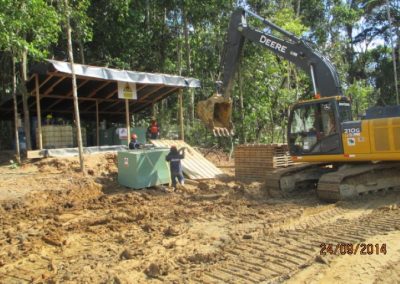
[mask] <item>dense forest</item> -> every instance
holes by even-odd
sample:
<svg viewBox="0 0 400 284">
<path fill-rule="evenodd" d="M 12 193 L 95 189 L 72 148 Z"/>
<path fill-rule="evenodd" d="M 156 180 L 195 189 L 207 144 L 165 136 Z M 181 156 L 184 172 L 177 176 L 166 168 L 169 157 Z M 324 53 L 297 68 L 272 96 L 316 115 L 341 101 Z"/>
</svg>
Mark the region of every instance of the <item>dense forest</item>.
<svg viewBox="0 0 400 284">
<path fill-rule="evenodd" d="M 47 58 L 68 61 L 66 24 L 66 14 L 70 11 L 75 62 L 93 65 L 140 71 L 167 73 L 194 77 L 201 80 L 202 88 L 185 92 L 184 108 L 187 140 L 193 143 L 214 143 L 218 141 L 202 126 L 195 113 L 195 103 L 208 97 L 214 92 L 216 80 L 220 79 L 221 61 L 230 14 L 239 5 L 244 5 L 258 14 L 308 42 L 312 47 L 330 59 L 338 70 L 345 94 L 352 98 L 355 117 L 361 115 L 369 106 L 397 104 L 397 92 L 394 68 L 400 74 L 400 0 L 301 0 L 243 1 L 221 0 L 217 1 L 171 0 L 160 1 L 150 0 L 74 0 L 65 1 L 47 0 L 0 0 L 0 101 L 13 93 L 13 70 L 17 73 L 18 82 L 22 82 L 27 77 L 24 67 Z M 312 98 L 312 86 L 310 78 L 293 65 L 263 48 L 246 42 L 232 95 L 234 104 L 233 119 L 236 129 L 233 143 L 254 142 L 282 142 L 285 138 L 285 126 L 289 106 L 297 100 Z M 153 110 L 166 131 L 177 124 L 177 97 L 173 96 L 157 104 Z M 149 113 L 134 116 L 137 123 L 149 118 Z M 248 19 L 254 27 L 264 28 L 258 20 Z M 18 83 L 16 91 L 25 97 L 23 85 Z"/>
</svg>

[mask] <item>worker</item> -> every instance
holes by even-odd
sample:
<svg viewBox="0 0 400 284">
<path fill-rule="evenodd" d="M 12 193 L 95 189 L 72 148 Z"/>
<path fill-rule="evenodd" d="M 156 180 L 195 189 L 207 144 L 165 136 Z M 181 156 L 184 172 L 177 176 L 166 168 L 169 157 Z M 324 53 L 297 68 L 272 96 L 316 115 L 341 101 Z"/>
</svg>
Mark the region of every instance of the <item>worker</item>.
<svg viewBox="0 0 400 284">
<path fill-rule="evenodd" d="M 178 179 L 179 183 L 184 186 L 184 179 L 182 171 L 181 160 L 184 159 L 185 153 L 185 147 L 181 148 L 178 152 L 176 145 L 172 145 L 170 149 L 170 151 L 166 157 L 166 161 L 168 161 L 170 165 L 171 178 L 172 182 L 172 186 L 176 189 L 177 185 L 176 179 Z"/>
<path fill-rule="evenodd" d="M 59 117 L 56 119 L 56 124 L 59 125 L 65 125 L 65 120 L 64 122 L 63 118 Z"/>
<path fill-rule="evenodd" d="M 152 118 L 151 123 L 147 130 L 147 135 L 149 139 L 159 139 L 160 129 L 155 118 Z"/>
<path fill-rule="evenodd" d="M 325 128 L 325 135 L 328 136 L 336 133 L 336 127 L 335 122 L 334 115 L 332 111 L 330 111 L 323 117 L 324 121 L 323 121 Z"/>
<path fill-rule="evenodd" d="M 53 122 L 53 117 L 51 113 L 50 113 L 46 115 L 46 122 L 45 120 L 46 125 L 51 125 Z"/>
<path fill-rule="evenodd" d="M 129 148 L 130 150 L 139 149 L 142 145 L 141 143 L 137 142 L 137 136 L 134 132 L 131 136 L 131 140 L 129 144 Z"/>
</svg>

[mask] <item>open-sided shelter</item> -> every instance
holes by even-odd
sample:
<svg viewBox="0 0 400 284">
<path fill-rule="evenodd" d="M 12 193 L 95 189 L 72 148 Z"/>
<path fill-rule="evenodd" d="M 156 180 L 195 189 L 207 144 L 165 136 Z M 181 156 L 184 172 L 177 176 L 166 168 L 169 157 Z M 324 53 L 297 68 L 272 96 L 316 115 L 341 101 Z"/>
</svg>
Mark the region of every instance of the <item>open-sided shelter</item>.
<svg viewBox="0 0 400 284">
<path fill-rule="evenodd" d="M 80 117 L 96 117 L 98 129 L 99 120 L 105 118 L 123 121 L 124 117 L 130 117 L 131 114 L 139 112 L 151 106 L 155 103 L 185 88 L 195 88 L 200 86 L 199 80 L 192 78 L 163 74 L 139 72 L 78 64 L 74 64 L 77 81 L 79 108 Z M 30 71 L 30 78 L 26 83 L 27 91 L 31 95 L 28 100 L 30 115 L 37 117 L 39 128 L 42 120 L 40 116 L 44 113 L 65 114 L 74 113 L 71 64 L 67 62 L 48 60 L 32 67 Z M 119 98 L 118 86 L 128 86 L 136 93 L 136 98 L 130 100 Z M 4 115 L 12 117 L 13 107 L 12 99 L 1 104 L 0 109 Z"/>
</svg>

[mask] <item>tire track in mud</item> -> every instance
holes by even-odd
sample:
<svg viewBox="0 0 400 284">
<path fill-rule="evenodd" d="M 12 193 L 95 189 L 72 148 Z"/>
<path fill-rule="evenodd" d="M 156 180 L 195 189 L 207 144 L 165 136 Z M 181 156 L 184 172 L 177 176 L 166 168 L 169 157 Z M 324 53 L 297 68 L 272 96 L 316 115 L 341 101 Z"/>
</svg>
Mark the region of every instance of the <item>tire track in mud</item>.
<svg viewBox="0 0 400 284">
<path fill-rule="evenodd" d="M 261 282 L 270 283 L 282 282 L 301 269 L 312 264 L 320 253 L 320 243 L 360 243 L 373 236 L 400 230 L 400 209 L 389 210 L 377 209 L 368 214 L 349 219 L 343 218 L 338 218 L 333 222 L 326 222 L 330 215 L 323 212 L 303 223 L 301 222 L 291 230 L 279 231 L 270 235 L 264 235 L 250 239 L 234 237 L 232 245 L 226 246 L 223 250 L 226 255 L 226 259 L 210 266 L 199 278 L 195 279 L 201 283 L 257 283 Z M 347 209 L 339 210 L 333 208 L 333 213 L 345 214 Z M 322 261 L 331 257 L 338 256 L 325 256 Z"/>
</svg>

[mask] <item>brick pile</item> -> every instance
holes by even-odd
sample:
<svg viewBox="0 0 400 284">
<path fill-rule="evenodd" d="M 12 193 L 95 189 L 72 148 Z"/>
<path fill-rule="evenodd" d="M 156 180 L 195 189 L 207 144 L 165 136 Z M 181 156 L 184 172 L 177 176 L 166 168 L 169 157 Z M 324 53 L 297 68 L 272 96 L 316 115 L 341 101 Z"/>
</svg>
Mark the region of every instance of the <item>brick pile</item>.
<svg viewBox="0 0 400 284">
<path fill-rule="evenodd" d="M 293 164 L 293 162 L 288 152 L 288 148 L 286 144 L 246 144 L 242 145 L 238 145 L 235 149 L 235 175 L 237 180 L 248 182 L 255 181 L 264 182 L 267 173 L 277 168 L 286 167 Z"/>
</svg>

